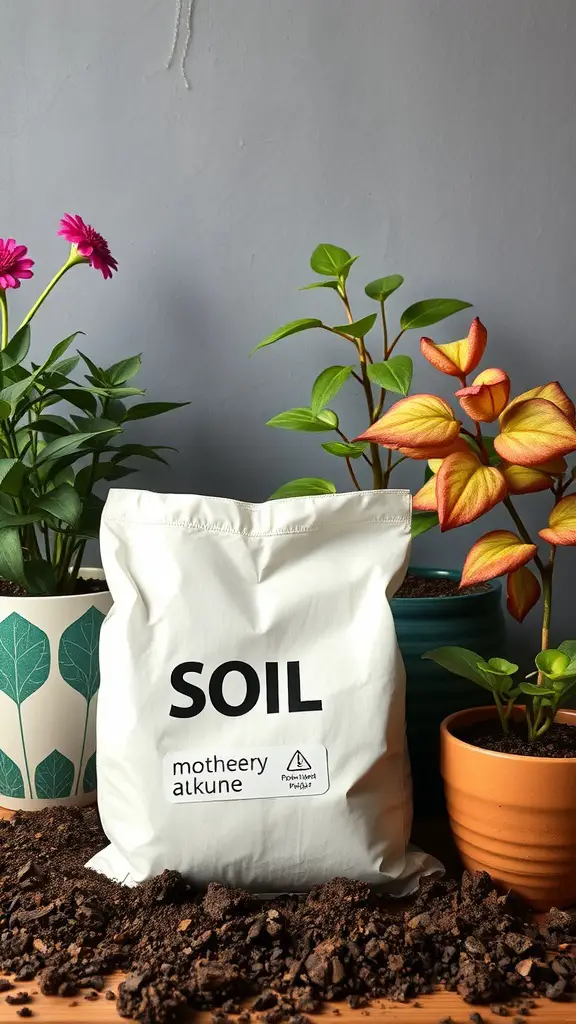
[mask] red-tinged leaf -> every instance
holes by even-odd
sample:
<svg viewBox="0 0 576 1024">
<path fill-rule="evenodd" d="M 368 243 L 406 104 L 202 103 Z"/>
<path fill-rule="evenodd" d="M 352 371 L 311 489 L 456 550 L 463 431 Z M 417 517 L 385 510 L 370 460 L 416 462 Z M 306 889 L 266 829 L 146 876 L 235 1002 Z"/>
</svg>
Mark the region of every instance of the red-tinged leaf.
<svg viewBox="0 0 576 1024">
<path fill-rule="evenodd" d="M 510 531 L 502 530 L 495 530 L 486 534 L 477 541 L 470 550 L 465 561 L 460 586 L 466 586 L 485 581 L 506 574 L 513 572 L 532 559 L 537 550 L 537 545 L 524 543 L 517 535 Z"/>
<path fill-rule="evenodd" d="M 539 601 L 541 590 L 540 583 L 532 571 L 526 566 L 522 566 L 507 576 L 507 608 L 509 612 L 520 624 L 529 612 Z"/>
<path fill-rule="evenodd" d="M 472 385 L 461 389 L 455 393 L 463 409 L 471 419 L 477 422 L 492 422 L 498 418 L 507 404 L 510 390 L 510 379 L 504 371 L 497 369 L 486 369 L 475 378 Z"/>
<path fill-rule="evenodd" d="M 392 449 L 404 447 L 412 448 L 429 447 L 447 447 L 459 436 L 460 424 L 449 404 L 443 399 L 434 395 L 422 394 L 408 397 L 397 402 L 376 422 L 355 440 L 371 441 Z"/>
<path fill-rule="evenodd" d="M 415 511 L 437 511 L 436 486 L 436 477 L 432 476 L 413 497 L 412 506 Z"/>
<path fill-rule="evenodd" d="M 470 450 L 465 453 L 456 453 L 444 459 L 436 476 L 437 506 L 441 530 L 445 531 L 472 522 L 488 511 L 506 497 L 507 491 L 504 479 L 498 468 L 484 465 L 475 453 Z"/>
<path fill-rule="evenodd" d="M 494 440 L 495 449 L 502 459 L 512 464 L 526 466 L 536 466 L 549 459 L 568 454 L 576 449 L 576 427 L 554 403 L 541 398 L 533 398 L 507 407 L 500 419 L 501 432 Z"/>
<path fill-rule="evenodd" d="M 534 388 L 518 396 L 509 403 L 508 410 L 517 404 L 532 398 L 539 398 L 547 400 L 554 404 L 573 422 L 576 417 L 575 406 L 564 390 L 558 382 L 554 381 Z"/>
<path fill-rule="evenodd" d="M 436 368 L 445 374 L 463 379 L 466 375 L 476 368 L 483 356 L 487 340 L 487 334 L 486 329 L 479 319 L 475 318 L 471 326 L 467 338 L 441 345 L 435 343 L 429 338 L 421 338 L 421 351 L 425 358 Z"/>
<path fill-rule="evenodd" d="M 576 495 L 570 495 L 563 498 L 551 511 L 547 528 L 539 531 L 539 535 L 550 544 L 564 546 L 571 546 L 576 545 Z"/>
<path fill-rule="evenodd" d="M 540 469 L 503 463 L 499 467 L 506 482 L 509 494 L 515 495 L 538 492 L 550 488 L 553 482 L 551 476 Z"/>
</svg>

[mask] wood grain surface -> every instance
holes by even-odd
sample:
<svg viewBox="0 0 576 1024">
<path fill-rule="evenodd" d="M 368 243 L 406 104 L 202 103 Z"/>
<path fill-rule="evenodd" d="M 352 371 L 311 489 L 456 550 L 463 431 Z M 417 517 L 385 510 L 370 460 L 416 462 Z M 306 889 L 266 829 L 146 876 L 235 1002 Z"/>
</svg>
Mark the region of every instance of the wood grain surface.
<svg viewBox="0 0 576 1024">
<path fill-rule="evenodd" d="M 330 1018 L 337 1024 L 396 1024 L 437 1024 L 449 1016 L 455 1024 L 467 1024 L 474 1009 L 480 1013 L 485 1024 L 493 1024 L 507 1020 L 512 1024 L 514 1013 L 511 1009 L 507 1018 L 495 1015 L 487 1008 L 470 1006 L 453 993 L 439 992 L 434 995 L 420 998 L 416 1003 L 399 1004 L 380 999 L 364 1010 L 351 1011 L 346 1004 L 327 1004 L 322 1014 L 309 1017 L 316 1024 L 329 1024 Z M 16 984 L 14 991 L 27 991 L 31 997 L 29 1005 L 33 1015 L 30 1020 L 39 1024 L 107 1024 L 120 1021 L 114 1002 L 106 1000 L 103 993 L 94 1001 L 86 1000 L 82 994 L 72 999 L 42 996 L 34 981 Z M 414 830 L 416 841 L 446 862 L 454 862 L 455 855 L 443 822 L 436 819 L 418 823 Z M 532 1020 L 548 1024 L 576 1024 L 576 1002 L 556 1003 L 541 999 L 526 1019 L 527 1024 Z M 0 1024 L 7 1022 L 15 1024 L 22 1019 L 16 1014 L 19 1007 L 6 1004 L 6 997 L 3 993 L 0 997 Z M 184 1020 L 201 1024 L 210 1024 L 210 1014 L 189 1014 Z M 109 987 L 116 992 L 123 975 L 115 974 L 108 979 Z M 10 817 L 11 813 L 0 808 L 0 817 Z M 257 1024 L 258 1017 L 255 1013 L 253 1020 Z"/>
</svg>

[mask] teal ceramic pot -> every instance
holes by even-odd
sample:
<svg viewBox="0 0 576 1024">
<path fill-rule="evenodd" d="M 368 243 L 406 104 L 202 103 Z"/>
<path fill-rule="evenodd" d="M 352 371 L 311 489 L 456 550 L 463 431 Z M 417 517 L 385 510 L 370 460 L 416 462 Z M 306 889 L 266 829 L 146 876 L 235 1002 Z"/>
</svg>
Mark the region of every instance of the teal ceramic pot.
<svg viewBox="0 0 576 1024">
<path fill-rule="evenodd" d="M 393 598 L 392 607 L 398 640 L 406 669 L 406 721 L 414 789 L 414 805 L 417 813 L 431 813 L 442 808 L 442 789 L 439 771 L 439 726 L 444 718 L 457 711 L 486 703 L 486 692 L 471 682 L 446 672 L 433 662 L 422 660 L 422 655 L 430 649 L 446 645 L 466 647 L 485 657 L 506 656 L 506 633 L 500 582 L 492 581 L 487 590 L 477 593 L 449 597 Z M 410 567 L 410 573 L 422 577 L 460 579 L 460 573 L 456 570 Z"/>
</svg>

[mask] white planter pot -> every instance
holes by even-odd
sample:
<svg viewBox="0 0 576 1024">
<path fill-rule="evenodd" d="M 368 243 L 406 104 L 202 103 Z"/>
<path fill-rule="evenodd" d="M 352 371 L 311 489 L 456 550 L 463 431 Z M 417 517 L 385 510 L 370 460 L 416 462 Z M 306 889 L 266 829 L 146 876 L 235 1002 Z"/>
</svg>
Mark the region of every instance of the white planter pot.
<svg viewBox="0 0 576 1024">
<path fill-rule="evenodd" d="M 110 592 L 44 597 L 0 597 L 0 806 L 13 810 L 38 810 L 49 805 L 82 806 L 93 802 L 96 796 L 95 753 L 95 728 L 97 693 L 100 681 L 98 647 L 100 627 L 112 604 Z M 102 569 L 84 569 L 81 574 L 85 578 L 104 579 Z"/>
</svg>

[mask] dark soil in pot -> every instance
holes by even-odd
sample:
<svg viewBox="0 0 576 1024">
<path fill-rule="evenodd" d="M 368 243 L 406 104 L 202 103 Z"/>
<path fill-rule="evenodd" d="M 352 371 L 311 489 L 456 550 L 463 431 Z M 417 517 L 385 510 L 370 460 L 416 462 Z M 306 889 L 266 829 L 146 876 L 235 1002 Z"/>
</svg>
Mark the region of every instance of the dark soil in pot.
<svg viewBox="0 0 576 1024">
<path fill-rule="evenodd" d="M 458 579 L 444 576 L 429 577 L 421 576 L 415 573 L 408 572 L 403 582 L 395 595 L 396 598 L 419 598 L 452 597 L 482 593 L 490 589 L 486 583 L 460 588 Z"/>
<path fill-rule="evenodd" d="M 100 593 L 108 591 L 108 586 L 105 580 L 93 578 L 82 578 L 80 577 L 76 580 L 74 589 L 70 595 L 55 595 L 58 596 L 65 596 L 84 595 L 94 593 Z M 30 595 L 26 588 L 17 583 L 10 581 L 0 580 L 0 597 L 23 597 L 40 596 L 36 594 Z"/>
<path fill-rule="evenodd" d="M 547 732 L 535 742 L 529 740 L 526 728 L 522 723 L 512 723 L 509 734 L 504 734 L 498 719 L 484 722 L 479 722 L 454 732 L 458 739 L 477 747 L 502 753 L 534 757 L 559 758 L 576 758 L 576 727 L 565 724 L 553 723 Z"/>
<path fill-rule="evenodd" d="M 513 1016 L 501 1003 L 529 1013 L 534 995 L 560 1000 L 576 990 L 576 962 L 569 952 L 576 937 L 576 917 L 554 909 L 539 923 L 534 922 L 521 902 L 497 892 L 487 874 L 425 882 L 412 899 L 400 903 L 375 894 L 365 884 L 339 878 L 301 895 L 260 900 L 249 894 L 214 883 L 202 892 L 187 883 L 177 872 L 169 871 L 132 890 L 85 869 L 82 864 L 106 842 L 95 809 L 50 809 L 31 815 L 18 814 L 11 823 L 0 821 L 0 971 L 16 976 L 15 983 L 0 979 L 0 991 L 19 992 L 36 978 L 43 993 L 98 999 L 106 986 L 105 974 L 116 969 L 131 972 L 117 993 L 120 1014 L 151 1024 L 175 1020 L 183 1006 L 214 1010 L 214 1024 L 225 1024 L 229 1012 L 237 1012 L 245 999 L 264 1024 L 303 1024 L 305 1014 L 317 1011 L 324 1000 L 347 1000 L 350 1007 L 364 1007 L 371 998 L 389 997 L 406 1003 L 443 984 L 471 1003 L 498 1004 L 497 1014 Z M 246 1010 L 241 1024 L 251 1020 Z"/>
</svg>

